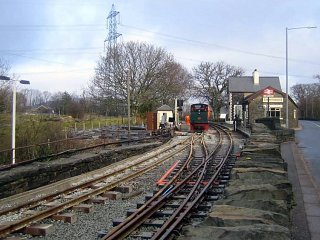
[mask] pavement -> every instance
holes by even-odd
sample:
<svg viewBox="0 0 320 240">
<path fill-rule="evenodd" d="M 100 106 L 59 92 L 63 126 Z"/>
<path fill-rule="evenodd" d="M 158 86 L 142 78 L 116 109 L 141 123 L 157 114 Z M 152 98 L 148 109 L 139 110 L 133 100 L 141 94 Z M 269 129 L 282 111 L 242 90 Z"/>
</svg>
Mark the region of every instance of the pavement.
<svg viewBox="0 0 320 240">
<path fill-rule="evenodd" d="M 283 158 L 288 164 L 288 177 L 291 183 L 295 197 L 295 201 L 296 205 L 293 207 L 291 220 L 293 225 L 292 232 L 293 236 L 292 237 L 293 240 L 320 240 L 320 192 L 304 159 L 295 142 L 287 142 L 281 144 L 281 153 Z"/>
</svg>

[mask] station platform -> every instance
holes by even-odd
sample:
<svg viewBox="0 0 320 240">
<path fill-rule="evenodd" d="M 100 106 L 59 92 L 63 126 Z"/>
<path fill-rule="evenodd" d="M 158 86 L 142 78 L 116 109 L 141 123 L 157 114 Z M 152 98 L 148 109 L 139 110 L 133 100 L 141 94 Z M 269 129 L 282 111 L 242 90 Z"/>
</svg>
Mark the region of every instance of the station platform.
<svg viewBox="0 0 320 240">
<path fill-rule="evenodd" d="M 286 142 L 281 144 L 281 153 L 283 158 L 288 164 L 288 177 L 292 185 L 295 197 L 296 206 L 293 206 L 292 217 L 293 228 L 292 231 L 294 240 L 308 240 L 306 239 L 316 240 L 320 240 L 320 192 L 307 166 L 302 154 L 299 150 L 295 142 Z"/>
</svg>

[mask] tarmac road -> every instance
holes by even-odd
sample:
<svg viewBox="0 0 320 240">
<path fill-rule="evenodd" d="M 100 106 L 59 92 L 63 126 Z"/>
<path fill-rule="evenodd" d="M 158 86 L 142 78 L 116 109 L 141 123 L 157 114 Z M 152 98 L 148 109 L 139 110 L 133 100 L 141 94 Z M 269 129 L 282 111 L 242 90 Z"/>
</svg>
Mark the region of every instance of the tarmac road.
<svg viewBox="0 0 320 240">
<path fill-rule="evenodd" d="M 301 130 L 297 130 L 295 134 L 297 143 L 299 148 L 302 153 L 312 175 L 314 179 L 317 186 L 320 187 L 320 121 L 299 121 L 302 128 Z"/>
<path fill-rule="evenodd" d="M 301 129 L 295 131 L 295 142 L 282 143 L 282 150 L 283 158 L 288 162 L 288 177 L 292 183 L 295 194 L 296 207 L 292 210 L 292 218 L 293 226 L 292 231 L 294 240 L 308 240 L 306 239 L 316 240 L 320 239 L 320 121 L 300 121 Z"/>
</svg>

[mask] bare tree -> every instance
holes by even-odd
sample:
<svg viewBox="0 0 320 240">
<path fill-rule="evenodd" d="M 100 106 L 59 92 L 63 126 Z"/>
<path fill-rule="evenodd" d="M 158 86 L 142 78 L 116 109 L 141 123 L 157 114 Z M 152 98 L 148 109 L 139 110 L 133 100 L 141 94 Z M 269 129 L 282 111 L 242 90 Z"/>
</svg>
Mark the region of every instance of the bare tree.
<svg viewBox="0 0 320 240">
<path fill-rule="evenodd" d="M 228 78 L 234 76 L 239 76 L 243 75 L 244 71 L 242 68 L 230 65 L 223 62 L 218 62 L 214 63 L 210 62 L 204 62 L 199 65 L 193 69 L 194 75 L 195 85 L 193 94 L 195 98 L 198 98 L 202 101 L 208 102 L 212 109 L 216 119 L 220 113 L 220 108 L 226 104 L 226 95 L 228 83 Z"/>
<path fill-rule="evenodd" d="M 145 43 L 133 42 L 129 42 L 118 45 L 114 48 L 108 49 L 106 56 L 103 56 L 98 63 L 95 75 L 90 86 L 90 92 L 93 97 L 101 103 L 105 103 L 105 106 L 111 108 L 115 104 L 125 106 L 127 98 L 127 84 L 129 81 L 132 109 L 134 113 L 142 115 L 147 111 L 151 110 L 163 103 L 171 103 L 175 97 L 186 93 L 191 83 L 191 78 L 189 73 L 181 65 L 174 61 L 173 57 L 163 49 Z"/>
<path fill-rule="evenodd" d="M 0 80 L 0 112 L 7 111 L 10 109 L 10 92 L 11 94 L 10 86 L 9 82 Z M 9 64 L 3 59 L 0 58 L 0 75 L 3 76 L 8 76 L 10 68 Z"/>
<path fill-rule="evenodd" d="M 47 91 L 43 91 L 45 92 L 42 92 L 42 99 L 44 104 L 47 104 L 50 100 L 52 96 L 53 95 L 49 92 Z"/>
<path fill-rule="evenodd" d="M 299 107 L 300 112 L 300 116 L 301 118 L 310 119 L 320 119 L 320 83 L 313 83 L 311 84 L 297 84 L 292 87 L 291 88 L 292 95 L 296 102 Z"/>
<path fill-rule="evenodd" d="M 5 59 L 0 58 L 0 75 L 5 76 L 7 76 L 9 72 L 10 68 L 9 64 L 4 60 Z"/>
</svg>

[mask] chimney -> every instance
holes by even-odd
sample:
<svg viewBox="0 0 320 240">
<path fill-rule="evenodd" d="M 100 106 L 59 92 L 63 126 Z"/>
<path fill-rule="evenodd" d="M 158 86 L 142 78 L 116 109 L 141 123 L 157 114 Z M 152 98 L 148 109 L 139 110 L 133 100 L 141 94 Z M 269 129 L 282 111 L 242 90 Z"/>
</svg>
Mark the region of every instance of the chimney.
<svg viewBox="0 0 320 240">
<path fill-rule="evenodd" d="M 256 68 L 253 73 L 253 79 L 254 85 L 259 85 L 259 73 Z"/>
</svg>

